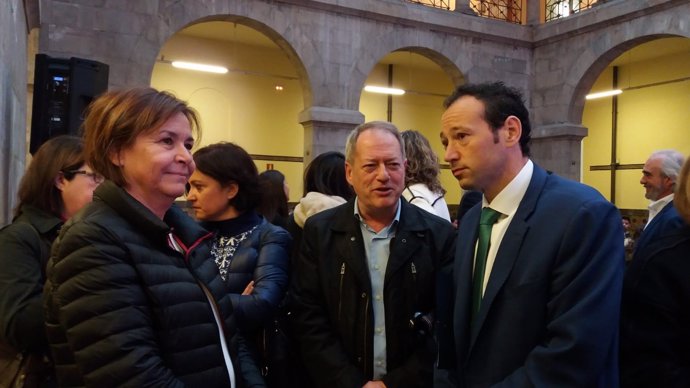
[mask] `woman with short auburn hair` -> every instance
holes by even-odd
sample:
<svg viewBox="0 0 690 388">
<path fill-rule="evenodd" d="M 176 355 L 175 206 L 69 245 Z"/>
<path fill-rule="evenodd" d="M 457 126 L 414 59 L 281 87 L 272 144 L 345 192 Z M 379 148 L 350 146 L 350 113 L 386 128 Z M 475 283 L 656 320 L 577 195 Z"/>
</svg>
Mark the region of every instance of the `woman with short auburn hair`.
<svg viewBox="0 0 690 388">
<path fill-rule="evenodd" d="M 191 150 L 195 142 L 194 135 L 199 133 L 197 116 L 193 109 L 170 94 L 150 88 L 135 88 L 108 92 L 95 99 L 89 109 L 84 124 L 87 161 L 108 179 L 94 192 L 94 201 L 76 218 L 66 223 L 54 245 L 53 254 L 47 268 L 48 280 L 44 293 L 47 329 L 60 386 L 180 386 L 239 387 L 248 373 L 242 359 L 237 357 L 234 324 L 232 304 L 214 262 L 209 259 L 212 236 L 174 204 L 175 199 L 183 195 L 187 181 L 195 168 Z"/>
</svg>

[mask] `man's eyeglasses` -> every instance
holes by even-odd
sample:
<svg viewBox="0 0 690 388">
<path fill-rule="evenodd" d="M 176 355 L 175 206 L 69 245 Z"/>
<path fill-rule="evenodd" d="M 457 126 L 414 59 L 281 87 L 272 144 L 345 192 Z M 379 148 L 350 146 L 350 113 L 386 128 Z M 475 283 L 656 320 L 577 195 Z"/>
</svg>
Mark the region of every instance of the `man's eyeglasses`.
<svg viewBox="0 0 690 388">
<path fill-rule="evenodd" d="M 95 172 L 91 172 L 84 170 L 71 170 L 69 171 L 63 171 L 63 174 L 67 174 L 73 176 L 78 174 L 79 175 L 84 175 L 90 178 L 91 178 L 94 183 L 98 184 L 103 183 L 104 179 L 103 175 L 100 174 Z M 68 175 L 67 178 L 71 178 Z"/>
</svg>

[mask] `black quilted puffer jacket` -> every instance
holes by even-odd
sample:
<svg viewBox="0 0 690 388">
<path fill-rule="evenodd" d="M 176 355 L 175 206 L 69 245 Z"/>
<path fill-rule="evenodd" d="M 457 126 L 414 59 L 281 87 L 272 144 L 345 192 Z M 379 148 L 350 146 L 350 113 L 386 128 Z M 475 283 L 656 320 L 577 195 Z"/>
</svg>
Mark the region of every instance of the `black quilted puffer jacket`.
<svg viewBox="0 0 690 388">
<path fill-rule="evenodd" d="M 211 235 L 175 206 L 171 207 L 162 221 L 113 182 L 106 181 L 94 192 L 94 201 L 66 223 L 54 245 L 47 270 L 48 280 L 44 289 L 47 331 L 60 386 L 130 387 L 230 387 L 229 375 L 222 353 L 219 332 L 209 299 L 218 307 L 228 344 L 235 330 L 231 323 L 232 305 L 215 264 L 209 257 Z M 171 248 L 168 240 L 170 231 L 185 254 Z M 234 372 L 240 379 L 239 363 L 233 355 Z"/>
</svg>

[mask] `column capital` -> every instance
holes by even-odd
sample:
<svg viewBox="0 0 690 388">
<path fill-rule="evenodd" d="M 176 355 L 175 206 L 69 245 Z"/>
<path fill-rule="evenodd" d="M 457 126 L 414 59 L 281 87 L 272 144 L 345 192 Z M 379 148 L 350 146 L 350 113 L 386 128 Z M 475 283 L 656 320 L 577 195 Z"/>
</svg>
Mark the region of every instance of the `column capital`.
<svg viewBox="0 0 690 388">
<path fill-rule="evenodd" d="M 364 115 L 358 111 L 317 106 L 312 106 L 299 113 L 298 117 L 299 123 L 304 124 L 313 122 L 326 123 L 330 123 L 349 126 L 358 125 L 364 122 Z"/>
<path fill-rule="evenodd" d="M 567 123 L 557 123 L 555 124 L 543 125 L 533 128 L 532 133 L 531 152 L 533 160 L 544 168 L 554 172 L 562 176 L 579 182 L 581 178 L 581 144 L 582 140 L 587 134 L 587 128 L 579 124 Z"/>
<path fill-rule="evenodd" d="M 475 16 L 477 15 L 475 11 L 471 8 L 469 4 L 469 0 L 457 0 L 455 6 L 455 10 L 453 11 L 460 13 Z"/>
<path fill-rule="evenodd" d="M 364 115 L 358 111 L 318 106 L 312 106 L 299 113 L 298 119 L 305 129 L 304 136 L 304 166 L 306 166 L 315 156 L 327 151 L 337 151 L 344 152 L 346 139 L 353 128 L 364 122 Z"/>
<path fill-rule="evenodd" d="M 557 124 L 552 124 L 536 126 L 532 130 L 531 138 L 543 140 L 548 139 L 556 139 L 554 138 L 580 140 L 588 135 L 588 129 L 582 125 L 570 123 L 555 123 Z"/>
</svg>

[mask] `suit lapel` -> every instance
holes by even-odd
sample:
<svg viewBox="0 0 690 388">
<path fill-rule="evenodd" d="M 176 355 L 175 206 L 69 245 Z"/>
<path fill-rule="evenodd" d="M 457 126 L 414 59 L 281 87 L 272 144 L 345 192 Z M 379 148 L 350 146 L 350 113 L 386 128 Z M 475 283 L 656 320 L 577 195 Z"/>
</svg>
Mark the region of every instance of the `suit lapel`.
<svg viewBox="0 0 690 388">
<path fill-rule="evenodd" d="M 643 246 L 648 243 L 649 236 L 654 235 L 654 229 L 666 219 L 668 213 L 673 206 L 673 202 L 671 201 L 662 208 L 659 212 L 652 220 L 643 230 L 636 244 L 634 252 L 635 253 L 637 252 L 637 248 Z"/>
<path fill-rule="evenodd" d="M 472 280 L 473 265 L 476 241 L 481 208 L 481 203 L 469 210 L 463 218 L 461 224 L 458 234 L 458 241 L 456 245 L 456 252 L 453 272 L 454 276 L 455 300 L 453 317 L 454 321 L 453 325 L 457 356 L 457 360 L 461 363 L 465 362 L 469 350 L 471 310 Z"/>
<path fill-rule="evenodd" d="M 529 229 L 528 219 L 534 211 L 539 197 L 546 182 L 547 173 L 535 164 L 531 180 L 523 198 L 502 240 L 497 253 L 478 313 L 471 327 L 469 353 L 474 345 L 491 307 L 497 295 L 505 283 L 513 269 L 514 263 L 520 255 L 524 237 Z"/>
</svg>

